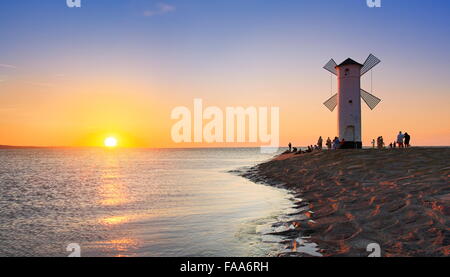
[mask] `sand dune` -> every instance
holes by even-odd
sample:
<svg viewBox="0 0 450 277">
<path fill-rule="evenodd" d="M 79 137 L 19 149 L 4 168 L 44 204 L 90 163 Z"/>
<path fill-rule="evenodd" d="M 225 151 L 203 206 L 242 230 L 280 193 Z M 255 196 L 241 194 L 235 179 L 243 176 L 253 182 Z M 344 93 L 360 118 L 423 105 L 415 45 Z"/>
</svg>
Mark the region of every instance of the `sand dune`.
<svg viewBox="0 0 450 277">
<path fill-rule="evenodd" d="M 300 155 L 288 154 L 281 155 L 268 162 L 259 165 L 245 175 L 256 181 L 264 181 L 274 184 L 281 183 L 286 187 L 295 191 L 296 195 L 305 200 L 298 204 L 299 208 L 309 204 L 309 209 L 300 209 L 309 219 L 291 222 L 295 226 L 296 236 L 310 236 L 309 240 L 318 244 L 324 256 L 368 256 L 367 245 L 374 242 L 381 246 L 382 256 L 450 256 L 450 185 L 449 181 L 450 171 L 450 148 L 414 148 L 410 149 L 372 150 L 349 150 L 323 151 Z"/>
</svg>

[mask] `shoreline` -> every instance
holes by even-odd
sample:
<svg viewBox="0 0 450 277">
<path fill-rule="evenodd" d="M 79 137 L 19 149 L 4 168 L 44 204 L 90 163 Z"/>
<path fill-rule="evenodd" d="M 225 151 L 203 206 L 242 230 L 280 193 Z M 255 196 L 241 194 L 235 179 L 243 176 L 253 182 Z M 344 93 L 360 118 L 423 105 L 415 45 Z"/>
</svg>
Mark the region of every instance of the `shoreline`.
<svg viewBox="0 0 450 277">
<path fill-rule="evenodd" d="M 294 203 L 299 219 L 285 222 L 291 229 L 273 234 L 287 237 L 287 242 L 291 239 L 291 253 L 284 253 L 279 256 L 310 256 L 306 254 L 295 251 L 303 239 L 318 245 L 323 256 L 368 256 L 367 245 L 371 243 L 379 243 L 382 256 L 450 256 L 450 188 L 449 184 L 450 166 L 448 159 L 450 155 L 450 148 L 441 148 L 377 149 L 320 151 L 304 154 L 281 154 L 268 161 L 255 166 L 241 175 L 255 182 L 288 189 L 298 198 L 304 199 Z"/>
</svg>

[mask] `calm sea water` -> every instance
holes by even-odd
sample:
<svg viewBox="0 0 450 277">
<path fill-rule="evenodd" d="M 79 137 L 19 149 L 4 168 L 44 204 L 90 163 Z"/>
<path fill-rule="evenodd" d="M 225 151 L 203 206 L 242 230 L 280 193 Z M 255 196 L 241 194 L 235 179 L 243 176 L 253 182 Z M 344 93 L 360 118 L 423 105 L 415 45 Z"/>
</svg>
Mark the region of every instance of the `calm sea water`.
<svg viewBox="0 0 450 277">
<path fill-rule="evenodd" d="M 258 149 L 179 149 L 175 150 L 37 149 L 0 150 L 0 256 L 68 256 L 67 244 L 78 243 L 81 247 L 81 256 L 261 256 L 274 255 L 282 249 L 279 239 L 265 234 L 271 231 L 272 225 L 292 209 L 292 196 L 283 190 L 251 182 L 229 171 L 250 166 L 271 157 L 260 153 Z"/>
</svg>

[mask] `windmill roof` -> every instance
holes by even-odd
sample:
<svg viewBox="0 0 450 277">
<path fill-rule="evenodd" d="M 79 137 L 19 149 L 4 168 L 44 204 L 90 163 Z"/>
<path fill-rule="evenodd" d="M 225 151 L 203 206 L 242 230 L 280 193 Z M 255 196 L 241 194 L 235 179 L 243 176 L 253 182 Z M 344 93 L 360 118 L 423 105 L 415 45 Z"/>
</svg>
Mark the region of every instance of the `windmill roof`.
<svg viewBox="0 0 450 277">
<path fill-rule="evenodd" d="M 363 66 L 363 65 L 357 62 L 350 58 L 347 59 L 343 62 L 336 67 L 338 67 L 346 65 L 356 65 Z"/>
</svg>

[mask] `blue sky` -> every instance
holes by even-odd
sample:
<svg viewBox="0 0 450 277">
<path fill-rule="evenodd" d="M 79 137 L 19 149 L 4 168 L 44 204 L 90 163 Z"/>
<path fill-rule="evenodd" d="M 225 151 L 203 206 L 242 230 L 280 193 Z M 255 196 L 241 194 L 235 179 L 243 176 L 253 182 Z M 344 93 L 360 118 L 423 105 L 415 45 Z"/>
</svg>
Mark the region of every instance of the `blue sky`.
<svg viewBox="0 0 450 277">
<path fill-rule="evenodd" d="M 382 0 L 382 8 L 372 9 L 367 7 L 364 0 L 314 0 L 270 1 L 254 0 L 168 1 L 134 0 L 83 0 L 81 9 L 68 9 L 64 0 L 49 0 L 45 1 L 29 0 L 7 0 L 1 2 L 0 17 L 2 42 L 0 46 L 2 62 L 22 62 L 31 56 L 40 56 L 44 59 L 67 50 L 101 52 L 112 52 L 126 45 L 132 51 L 145 51 L 149 57 L 156 56 L 169 62 L 173 59 L 193 65 L 208 63 L 208 57 L 218 57 L 238 51 L 264 51 L 278 50 L 285 53 L 270 53 L 276 56 L 293 55 L 302 63 L 309 57 L 321 57 L 322 51 L 339 60 L 344 59 L 350 52 L 357 59 L 363 59 L 369 51 L 386 54 L 385 59 L 395 58 L 400 52 L 420 60 L 431 60 L 441 66 L 440 60 L 449 59 L 447 51 L 450 41 L 449 2 L 438 0 Z M 170 11 L 158 13 L 162 4 L 174 8 Z M 157 13 L 152 16 L 144 16 L 148 11 Z"/>
<path fill-rule="evenodd" d="M 45 60 L 68 51 L 78 53 L 85 51 L 115 54 L 126 46 L 129 51 L 143 51 L 148 58 L 156 57 L 170 64 L 174 59 L 181 68 L 185 62 L 190 67 L 197 65 L 201 66 L 220 58 L 227 59 L 237 51 L 268 52 L 283 59 L 290 55 L 301 63 L 310 58 L 322 58 L 322 52 L 339 60 L 346 58 L 349 52 L 357 59 L 363 59 L 369 51 L 383 53 L 386 60 L 397 57 L 399 52 L 421 61 L 432 61 L 437 66 L 444 67 L 449 57 L 447 50 L 450 43 L 449 1 L 436 0 L 382 0 L 382 8 L 372 9 L 367 7 L 364 0 L 265 1 L 257 0 L 168 1 L 134 0 L 83 0 L 81 9 L 68 9 L 64 0 L 49 0 L 45 1 L 27 0 L 18 1 L 7 0 L 1 2 L 0 17 L 2 42 L 0 46 L 2 63 L 25 63 L 30 57 Z M 158 13 L 162 4 L 173 8 L 169 11 Z M 144 16 L 149 12 L 155 12 L 154 16 Z"/>
</svg>

